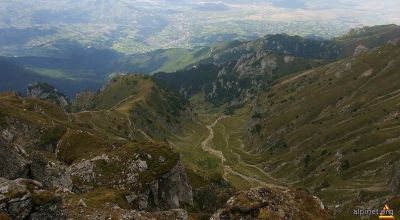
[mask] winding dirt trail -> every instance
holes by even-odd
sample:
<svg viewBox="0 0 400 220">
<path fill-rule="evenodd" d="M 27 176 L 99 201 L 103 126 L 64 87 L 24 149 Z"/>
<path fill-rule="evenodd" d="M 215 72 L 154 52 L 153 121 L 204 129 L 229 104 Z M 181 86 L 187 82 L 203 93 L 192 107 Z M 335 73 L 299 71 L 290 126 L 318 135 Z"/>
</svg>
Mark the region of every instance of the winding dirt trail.
<svg viewBox="0 0 400 220">
<path fill-rule="evenodd" d="M 256 183 L 260 185 L 266 185 L 270 186 L 272 184 L 269 184 L 257 178 L 245 175 L 245 174 L 237 172 L 230 166 L 225 164 L 226 159 L 222 151 L 217 150 L 210 147 L 211 143 L 210 143 L 214 137 L 214 128 L 219 122 L 221 122 L 219 121 L 229 116 L 220 116 L 212 123 L 206 126 L 209 131 L 209 135 L 208 136 L 201 144 L 202 149 L 212 155 L 220 159 L 221 160 L 221 164 L 223 168 L 223 177 L 226 181 L 230 181 L 228 179 L 228 174 L 232 174 L 238 176 L 246 181 Z M 254 168 L 260 171 L 265 175 L 270 178 L 274 180 L 276 180 L 269 175 L 264 171 L 263 171 L 259 168 L 253 165 L 248 164 L 241 160 L 240 155 L 236 155 L 239 156 L 240 163 L 244 164 L 245 166 L 249 166 Z M 226 143 L 228 146 L 228 139 L 224 133 Z"/>
<path fill-rule="evenodd" d="M 223 134 L 225 138 L 226 146 L 230 151 L 230 152 L 238 158 L 238 162 L 246 167 L 250 167 L 257 170 L 265 176 L 271 180 L 272 180 L 277 183 L 284 185 L 281 181 L 273 177 L 268 173 L 259 167 L 255 165 L 245 162 L 239 154 L 235 152 L 230 148 L 229 148 L 229 136 L 226 131 L 226 127 L 221 122 L 221 124 L 223 128 Z M 257 183 L 260 180 L 253 178 Z M 234 172 L 236 171 L 231 171 Z M 238 176 L 240 176 L 239 174 Z M 242 145 L 243 147 L 243 144 Z"/>
<path fill-rule="evenodd" d="M 216 157 L 221 159 L 222 166 L 224 166 L 224 162 L 227 161 L 222 152 L 209 147 L 209 143 L 214 137 L 214 131 L 213 129 L 220 120 L 227 117 L 228 116 L 220 116 L 211 124 L 206 126 L 209 131 L 209 135 L 201 144 L 203 150 L 207 152 Z"/>
</svg>

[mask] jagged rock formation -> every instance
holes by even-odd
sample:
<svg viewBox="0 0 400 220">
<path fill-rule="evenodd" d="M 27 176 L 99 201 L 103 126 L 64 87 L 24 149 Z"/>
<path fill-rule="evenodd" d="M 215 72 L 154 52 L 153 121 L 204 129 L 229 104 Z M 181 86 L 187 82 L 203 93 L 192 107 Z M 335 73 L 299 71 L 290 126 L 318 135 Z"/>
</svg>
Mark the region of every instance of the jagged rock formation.
<svg viewBox="0 0 400 220">
<path fill-rule="evenodd" d="M 178 208 L 185 204 L 189 206 L 193 204 L 193 197 L 192 188 L 187 181 L 187 177 L 184 166 L 179 161 L 176 166 L 167 173 L 162 176 L 160 180 L 156 182 L 154 186 L 155 194 L 160 196 L 160 198 L 156 198 L 155 205 L 163 209 L 171 209 Z"/>
<path fill-rule="evenodd" d="M 203 93 L 206 100 L 214 104 L 219 105 L 227 103 L 232 106 L 238 106 L 246 102 L 255 96 L 258 91 L 268 88 L 273 81 L 278 78 L 292 73 L 321 65 L 323 61 L 299 57 L 287 56 L 277 53 L 269 51 L 260 50 L 255 52 L 240 53 L 241 55 L 237 60 L 233 60 L 219 65 L 211 64 L 201 64 L 188 69 L 172 73 L 159 73 L 152 76 L 161 84 L 179 93 L 188 98 L 197 93 Z"/>
<path fill-rule="evenodd" d="M 274 219 L 318 219 L 322 220 L 329 219 L 328 211 L 324 207 L 320 200 L 304 192 L 292 191 L 288 189 L 258 188 L 254 188 L 247 191 L 242 191 L 237 193 L 227 201 L 226 205 L 211 217 L 212 220 L 231 220 Z"/>
<path fill-rule="evenodd" d="M 37 83 L 37 82 L 29 85 L 27 89 L 27 96 L 33 98 L 41 99 L 42 100 L 46 100 L 56 104 L 64 108 L 65 108 L 70 104 L 70 100 L 63 94 L 62 93 L 57 91 L 57 89 L 53 86 L 46 83 Z"/>
</svg>

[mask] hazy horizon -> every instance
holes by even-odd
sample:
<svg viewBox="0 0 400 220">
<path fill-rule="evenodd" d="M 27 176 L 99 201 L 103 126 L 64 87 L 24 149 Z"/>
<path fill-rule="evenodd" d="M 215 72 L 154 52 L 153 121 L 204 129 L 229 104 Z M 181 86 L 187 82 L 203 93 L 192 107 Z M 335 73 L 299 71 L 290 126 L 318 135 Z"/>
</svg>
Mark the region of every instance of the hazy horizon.
<svg viewBox="0 0 400 220">
<path fill-rule="evenodd" d="M 21 55 L 21 46 L 31 48 L 49 44 L 58 40 L 72 40 L 84 45 L 106 48 L 111 48 L 122 53 L 135 53 L 168 48 L 189 48 L 227 40 L 245 40 L 252 39 L 269 34 L 282 33 L 305 36 L 311 35 L 327 38 L 335 37 L 346 33 L 350 28 L 386 24 L 400 24 L 400 2 L 395 0 L 383 1 L 370 0 L 360 1 L 330 0 L 326 1 L 308 0 L 256 0 L 252 1 L 234 0 L 211 1 L 171 0 L 36 0 L 27 1 L 18 0 L 3 2 L 0 6 L 0 36 L 4 42 L 2 55 Z"/>
</svg>

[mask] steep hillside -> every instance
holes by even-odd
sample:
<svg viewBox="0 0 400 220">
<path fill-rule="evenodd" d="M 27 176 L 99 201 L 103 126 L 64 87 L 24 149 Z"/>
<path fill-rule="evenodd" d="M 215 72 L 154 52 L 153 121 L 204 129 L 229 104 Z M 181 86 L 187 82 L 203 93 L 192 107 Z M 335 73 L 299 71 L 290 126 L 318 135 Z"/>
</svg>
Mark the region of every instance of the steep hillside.
<svg viewBox="0 0 400 220">
<path fill-rule="evenodd" d="M 147 140 L 144 133 L 135 126 L 129 126 L 130 119 L 123 113 L 116 110 L 96 111 L 69 114 L 56 105 L 48 102 L 30 98 L 22 98 L 12 93 L 1 93 L 0 98 L 0 176 L 7 179 L 26 178 L 31 180 L 19 179 L 14 183 L 1 178 L 1 200 L 0 217 L 8 216 L 14 218 L 24 218 L 32 213 L 41 212 L 31 207 L 37 207 L 56 204 L 53 210 L 64 215 L 69 218 L 81 218 L 84 209 L 88 219 L 111 216 L 125 216 L 129 218 L 140 215 L 138 210 L 145 210 L 149 212 L 140 212 L 145 216 L 151 217 L 162 216 L 166 219 L 170 219 L 174 216 L 186 216 L 186 212 L 182 210 L 151 212 L 158 210 L 166 210 L 175 209 L 192 204 L 192 189 L 188 184 L 185 170 L 180 161 L 179 155 L 172 151 L 165 143 Z M 10 190 L 14 189 L 12 185 L 28 183 L 34 179 L 35 191 L 44 188 L 50 191 L 39 195 L 31 200 L 30 195 L 21 185 L 16 192 Z M 13 203 L 15 209 L 3 208 L 8 207 L 8 203 L 24 193 L 29 195 L 20 200 L 25 203 Z M 140 134 L 140 137 L 129 137 L 124 133 L 125 129 L 129 129 L 134 133 Z M 58 198 L 54 202 L 51 198 Z"/>
<path fill-rule="evenodd" d="M 237 60 L 245 54 L 263 51 L 272 51 L 274 52 L 297 57 L 333 60 L 351 56 L 353 55 L 355 50 L 358 46 L 362 45 L 369 49 L 381 46 L 389 41 L 400 37 L 400 27 L 396 25 L 381 25 L 383 26 L 364 27 L 364 28 L 352 30 L 344 36 L 328 40 L 307 38 L 296 36 L 292 36 L 284 34 L 268 35 L 253 41 L 245 42 L 234 47 L 227 49 L 215 54 L 212 58 L 212 61 L 216 63 L 222 63 L 233 60 Z"/>
<path fill-rule="evenodd" d="M 156 73 L 153 77 L 161 84 L 180 93 L 188 98 L 198 93 L 203 93 L 206 100 L 214 104 L 219 105 L 227 104 L 233 106 L 242 104 L 254 95 L 258 90 L 268 88 L 277 78 L 306 69 L 310 69 L 324 63 L 325 61 L 292 56 L 261 50 L 257 52 L 241 54 L 238 60 L 230 61 L 219 65 L 207 63 L 197 65 L 188 69 L 171 73 Z"/>
<path fill-rule="evenodd" d="M 355 56 L 291 75 L 275 79 L 268 87 L 256 89 L 248 97 L 247 102 L 242 102 L 233 108 L 226 108 L 226 101 L 236 88 L 226 94 L 216 106 L 206 91 L 212 91 L 213 85 L 203 84 L 205 78 L 196 78 L 200 75 L 219 78 L 221 69 L 212 65 L 200 65 L 187 72 L 181 71 L 169 75 L 155 74 L 161 81 L 182 92 L 185 87 L 190 89 L 185 93 L 198 114 L 197 120 L 184 122 L 183 132 L 167 135 L 167 140 L 174 149 L 182 154 L 182 160 L 189 171 L 189 182 L 198 181 L 199 177 L 210 180 L 219 178 L 228 183 L 235 189 L 247 189 L 254 187 L 286 186 L 304 190 L 320 198 L 337 219 L 358 219 L 352 213 L 353 208 L 379 207 L 386 203 L 398 208 L 399 201 L 396 196 L 399 189 L 398 154 L 398 93 L 400 44 L 393 42 L 382 47 L 369 51 L 362 51 Z M 228 203 L 220 213 L 233 216 L 247 216 Z M 240 76 L 236 73 L 237 80 L 248 76 Z M 267 78 L 260 78 L 260 82 L 265 82 Z M 261 211 L 254 209 L 254 215 Z M 254 84 L 248 87 L 254 89 Z M 231 64 L 232 70 L 235 64 Z"/>
<path fill-rule="evenodd" d="M 399 188 L 398 174 L 399 142 L 399 113 L 398 109 L 400 72 L 400 45 L 397 41 L 366 53 L 292 76 L 282 80 L 268 91 L 260 94 L 253 104 L 251 118 L 247 123 L 246 144 L 246 151 L 265 156 L 259 165 L 274 177 L 289 185 L 308 188 L 325 202 L 339 209 L 345 209 L 350 206 L 375 206 L 393 198 Z"/>
<path fill-rule="evenodd" d="M 243 43 L 239 41 L 227 41 L 225 42 L 218 43 L 208 46 L 199 47 L 192 49 L 174 48 L 170 49 L 158 50 L 146 53 L 141 53 L 126 57 L 124 65 L 127 66 L 131 66 L 133 71 L 143 73 L 168 72 L 172 72 L 190 67 L 195 64 L 204 60 L 207 60 L 214 55 L 219 53 L 227 49 L 235 47 Z"/>
<path fill-rule="evenodd" d="M 15 218 L 40 215 L 39 219 L 44 218 L 66 218 L 81 219 L 84 212 L 87 219 L 106 218 L 110 216 L 119 219 L 188 219 L 187 210 L 194 219 L 204 219 L 209 217 L 229 199 L 234 190 L 223 176 L 200 176 L 197 171 L 185 166 L 188 158 L 172 149 L 172 142 L 166 141 L 173 135 L 185 134 L 196 130 L 182 130 L 182 123 L 191 123 L 200 125 L 199 120 L 194 120 L 187 102 L 174 93 L 163 89 L 150 78 L 139 75 L 131 75 L 114 78 L 98 94 L 90 95 L 88 109 L 79 112 L 67 113 L 57 105 L 46 101 L 30 98 L 23 98 L 13 93 L 0 93 L 0 197 L 0 216 Z M 325 215 L 326 211 L 318 205 L 316 210 L 305 209 L 298 212 L 287 211 L 288 203 L 283 201 L 270 208 L 283 208 L 280 214 L 291 216 L 300 213 L 307 215 Z M 311 195 L 299 192 L 290 195 L 285 188 L 276 188 L 273 192 L 285 198 L 296 200 L 292 195 L 300 193 L 302 199 L 318 202 Z M 12 204 L 16 209 L 3 208 Z M 45 212 L 46 207 L 51 207 L 52 212 Z M 260 209 L 265 217 L 265 209 Z M 203 137 L 197 134 L 191 137 Z M 258 212 L 257 207 L 251 212 Z"/>
<path fill-rule="evenodd" d="M 167 132 L 174 132 L 178 130 L 180 126 L 180 121 L 186 119 L 190 120 L 194 116 L 189 105 L 185 99 L 175 93 L 164 89 L 154 82 L 152 78 L 141 75 L 128 75 L 126 76 L 119 76 L 112 79 L 96 94 L 87 100 L 86 109 L 77 109 L 84 111 L 73 114 L 75 119 L 92 126 L 94 121 L 97 128 L 107 132 L 117 133 L 125 138 L 151 140 L 163 140 Z M 104 116 L 110 118 L 109 123 L 102 122 Z M 92 110 L 99 114 L 91 114 Z"/>
<path fill-rule="evenodd" d="M 348 56 L 353 54 L 354 50 L 357 46 L 362 45 L 370 49 L 381 46 L 382 44 L 392 40 L 398 39 L 400 36 L 400 26 L 392 24 L 390 25 L 382 25 L 378 26 L 366 27 L 355 29 L 350 30 L 349 33 L 337 38 L 334 38 L 335 41 L 342 45 L 343 50 L 344 54 Z"/>
</svg>

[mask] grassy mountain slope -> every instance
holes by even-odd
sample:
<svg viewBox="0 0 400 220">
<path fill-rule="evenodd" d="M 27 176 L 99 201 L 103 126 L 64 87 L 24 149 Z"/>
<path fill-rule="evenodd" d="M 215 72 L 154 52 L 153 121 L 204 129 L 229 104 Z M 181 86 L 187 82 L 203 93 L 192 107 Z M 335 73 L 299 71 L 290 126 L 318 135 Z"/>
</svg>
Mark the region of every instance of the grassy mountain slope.
<svg viewBox="0 0 400 220">
<path fill-rule="evenodd" d="M 8 137 L 9 133 L 15 136 L 9 146 L 17 145 L 28 155 L 37 151 L 41 152 L 49 161 L 67 166 L 73 171 L 82 166 L 85 170 L 91 167 L 87 163 L 94 164 L 94 173 L 97 182 L 89 181 L 83 176 L 73 175 L 72 182 L 74 186 L 75 194 L 63 194 L 69 214 L 77 212 L 77 203 L 82 198 L 88 206 L 87 214 L 96 213 L 107 203 L 115 204 L 124 209 L 138 208 L 134 205 L 128 202 L 125 196 L 129 196 L 131 191 L 135 191 L 135 195 L 145 196 L 139 193 L 149 188 L 158 178 L 165 178 L 166 172 L 178 163 L 180 156 L 163 144 L 156 144 L 168 135 L 183 133 L 177 131 L 178 125 L 183 122 L 191 122 L 193 116 L 190 110 L 185 111 L 187 103 L 174 93 L 161 89 L 151 78 L 137 75 L 130 75 L 117 77 L 90 99 L 95 105 L 88 104 L 89 108 L 80 112 L 67 113 L 54 104 L 39 100 L 27 98 L 22 98 L 10 93 L 0 95 L 0 127 L 6 131 L 4 135 L 0 135 L 0 141 Z M 195 211 L 202 216 L 210 215 L 232 195 L 232 190 L 228 184 L 212 185 L 218 178 L 205 179 L 192 171 L 189 181 L 198 188 Z M 136 160 L 147 161 L 148 169 L 134 177 L 134 181 L 138 181 L 139 185 L 129 185 L 132 178 L 128 176 Z M 168 187 L 175 187 L 175 183 L 167 183 Z M 179 181 L 183 181 L 183 176 L 175 177 Z M 207 212 L 203 212 L 205 206 L 210 206 Z M 183 195 L 190 196 L 186 191 Z M 14 135 L 18 132 L 23 135 Z"/>
<path fill-rule="evenodd" d="M 399 102 L 399 90 L 400 44 L 389 44 L 365 54 L 340 61 L 309 71 L 282 80 L 267 93 L 260 94 L 253 107 L 252 119 L 248 123 L 246 149 L 251 152 L 266 156 L 260 165 L 273 176 L 290 185 L 309 188 L 330 205 L 341 203 L 340 209 L 347 208 L 342 204 L 351 203 L 355 205 L 378 205 L 391 198 L 398 189 L 398 182 L 394 181 L 399 155 L 398 149 L 399 141 L 399 114 L 397 106 Z"/>
<path fill-rule="evenodd" d="M 75 113 L 76 120 L 80 121 L 85 124 L 94 125 L 104 132 L 117 133 L 121 136 L 127 138 L 140 138 L 146 140 L 162 140 L 166 133 L 171 131 L 175 131 L 179 128 L 180 118 L 190 117 L 190 109 L 185 100 L 175 93 L 164 89 L 154 82 L 152 78 L 141 75 L 129 75 L 125 76 L 120 76 L 112 79 L 96 94 L 87 101 L 87 108 L 82 112 Z M 103 117 L 110 118 L 110 123 L 102 123 Z M 98 113 L 99 114 L 92 114 L 92 110 Z"/>
<path fill-rule="evenodd" d="M 97 209 L 101 210 L 110 203 L 125 209 L 140 209 L 152 210 L 180 208 L 184 203 L 191 204 L 192 192 L 190 187 L 186 182 L 186 175 L 184 169 L 180 164 L 179 155 L 172 151 L 163 141 L 163 134 L 170 132 L 177 128 L 179 123 L 177 118 L 183 114 L 182 110 L 185 106 L 185 102 L 172 106 L 178 97 L 157 87 L 150 79 L 146 79 L 141 76 L 128 76 L 119 78 L 110 84 L 103 92 L 112 94 L 112 90 L 117 90 L 126 82 L 140 81 L 141 87 L 136 87 L 132 84 L 133 92 L 129 91 L 124 98 L 125 102 L 108 105 L 113 97 L 100 93 L 96 101 L 103 109 L 72 113 L 67 113 L 58 106 L 48 102 L 36 99 L 20 97 L 12 93 L 0 93 L 0 127 L 2 131 L 0 136 L 2 165 L 4 160 L 13 164 L 22 163 L 21 171 L 16 177 L 32 178 L 49 185 L 56 184 L 50 180 L 61 176 L 62 182 L 71 183 L 61 193 L 67 208 L 67 215 L 79 214 L 78 205 L 80 198 L 84 200 L 89 212 L 97 213 Z M 21 161 L 6 159 L 7 155 L 3 154 L 4 150 L 13 152 Z M 136 92 L 143 99 L 135 103 L 131 94 Z M 31 170 L 40 165 L 44 162 L 44 169 L 38 173 Z M 128 199 L 131 194 L 138 195 L 140 199 Z M 42 155 L 40 162 L 32 155 Z M 178 203 L 177 197 L 182 197 L 181 205 Z M 105 215 L 109 215 L 114 211 L 106 211 Z M 67 192 L 72 189 L 75 194 Z M 46 169 L 57 169 L 54 172 Z M 160 196 L 167 194 L 171 197 Z M 49 160 L 52 164 L 47 166 Z M 168 124 L 165 120 L 171 120 Z"/>
<path fill-rule="evenodd" d="M 281 78 L 270 88 L 258 90 L 253 99 L 239 106 L 228 115 L 224 114 L 225 106 L 213 105 L 202 92 L 188 96 L 198 115 L 198 120 L 184 122 L 183 132 L 171 134 L 166 138 L 173 148 L 182 154 L 182 160 L 194 177 L 189 177 L 196 180 L 196 175 L 206 179 L 216 179 L 221 178 L 228 182 L 236 189 L 247 189 L 254 186 L 277 185 L 303 189 L 319 197 L 339 219 L 358 219 L 352 213 L 352 209 L 358 207 L 379 207 L 386 202 L 393 207 L 398 207 L 400 201 L 396 197 L 400 184 L 398 180 L 398 144 L 399 129 L 398 94 L 400 44 L 387 44 L 370 52 Z M 187 79 L 190 84 L 189 78 L 181 75 L 177 83 Z"/>
<path fill-rule="evenodd" d="M 195 64 L 204 60 L 209 60 L 213 56 L 218 53 L 241 44 L 241 41 L 226 41 L 208 46 L 191 49 L 175 48 L 170 49 L 158 50 L 146 53 L 137 54 L 127 57 L 125 62 L 132 66 L 136 72 L 144 73 L 167 72 L 172 72 L 190 67 Z"/>
</svg>

